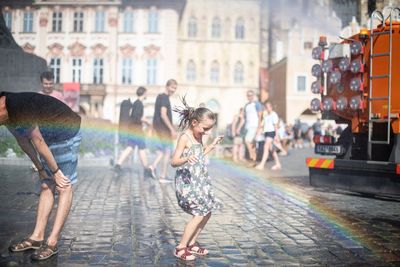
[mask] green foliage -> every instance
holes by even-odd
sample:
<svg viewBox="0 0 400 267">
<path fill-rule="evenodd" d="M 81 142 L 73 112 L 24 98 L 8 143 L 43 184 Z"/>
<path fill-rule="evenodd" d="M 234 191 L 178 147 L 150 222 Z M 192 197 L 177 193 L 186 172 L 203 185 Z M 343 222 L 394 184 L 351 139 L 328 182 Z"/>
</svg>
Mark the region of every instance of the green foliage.
<svg viewBox="0 0 400 267">
<path fill-rule="evenodd" d="M 19 157 L 23 155 L 24 153 L 18 144 L 16 140 L 8 131 L 5 127 L 0 127 L 0 156 L 5 156 L 6 154 L 7 149 L 11 148 L 16 154 Z"/>
</svg>

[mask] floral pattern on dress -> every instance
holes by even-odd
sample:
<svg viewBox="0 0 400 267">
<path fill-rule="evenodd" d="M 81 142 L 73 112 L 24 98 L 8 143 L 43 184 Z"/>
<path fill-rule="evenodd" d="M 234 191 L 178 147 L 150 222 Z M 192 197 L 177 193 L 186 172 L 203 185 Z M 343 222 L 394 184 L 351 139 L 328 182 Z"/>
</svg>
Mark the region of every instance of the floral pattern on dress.
<svg viewBox="0 0 400 267">
<path fill-rule="evenodd" d="M 188 162 L 177 168 L 175 177 L 176 195 L 179 206 L 186 212 L 192 215 L 203 216 L 214 210 L 221 208 L 222 204 L 215 196 L 211 186 L 211 179 L 208 174 L 208 170 L 205 161 L 203 150 L 203 146 L 199 143 L 194 143 L 190 148 L 183 153 L 183 157 L 188 157 L 194 155 L 198 157 L 198 162 L 191 164 Z"/>
</svg>

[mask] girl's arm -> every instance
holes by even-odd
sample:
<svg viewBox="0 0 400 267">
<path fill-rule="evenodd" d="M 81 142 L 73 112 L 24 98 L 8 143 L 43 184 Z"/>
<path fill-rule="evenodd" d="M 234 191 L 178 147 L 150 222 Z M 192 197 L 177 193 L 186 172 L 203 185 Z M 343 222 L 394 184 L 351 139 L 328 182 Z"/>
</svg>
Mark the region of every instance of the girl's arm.
<svg viewBox="0 0 400 267">
<path fill-rule="evenodd" d="M 224 135 L 219 135 L 221 136 L 217 136 L 211 144 L 207 145 L 204 149 L 204 154 L 206 154 L 210 152 L 214 149 L 216 145 L 220 143 L 224 137 Z"/>
<path fill-rule="evenodd" d="M 171 166 L 174 167 L 178 167 L 184 164 L 188 161 L 188 157 L 184 157 L 184 158 L 181 157 L 183 152 L 186 147 L 188 140 L 188 136 L 185 134 L 184 134 L 179 137 L 176 148 L 173 155 L 171 162 Z"/>
</svg>

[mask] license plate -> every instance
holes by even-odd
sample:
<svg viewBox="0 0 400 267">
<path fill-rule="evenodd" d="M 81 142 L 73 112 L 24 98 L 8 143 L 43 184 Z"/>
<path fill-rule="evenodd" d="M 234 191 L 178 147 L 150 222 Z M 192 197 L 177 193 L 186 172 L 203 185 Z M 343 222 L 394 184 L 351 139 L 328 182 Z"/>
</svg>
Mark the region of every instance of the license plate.
<svg viewBox="0 0 400 267">
<path fill-rule="evenodd" d="M 316 144 L 315 149 L 315 153 L 322 154 L 335 155 L 339 155 L 343 154 L 343 147 L 340 145 L 330 145 L 320 144 Z"/>
</svg>

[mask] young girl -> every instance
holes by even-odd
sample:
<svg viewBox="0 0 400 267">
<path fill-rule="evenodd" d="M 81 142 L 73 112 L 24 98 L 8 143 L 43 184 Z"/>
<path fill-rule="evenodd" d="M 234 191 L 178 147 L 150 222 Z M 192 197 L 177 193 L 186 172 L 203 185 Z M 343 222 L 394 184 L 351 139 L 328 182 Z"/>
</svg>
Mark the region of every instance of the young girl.
<svg viewBox="0 0 400 267">
<path fill-rule="evenodd" d="M 209 145 L 203 148 L 202 137 L 215 125 L 215 114 L 205 107 L 201 107 L 194 109 L 187 105 L 185 99 L 183 99 L 184 108 L 173 109 L 180 114 L 181 120 L 179 126 L 184 132 L 180 135 L 175 152 L 174 152 L 171 164 L 174 167 L 178 167 L 175 176 L 176 194 L 179 206 L 186 212 L 192 215 L 191 220 L 186 224 L 182 238 L 179 244 L 175 249 L 174 254 L 177 258 L 184 260 L 194 260 L 196 255 L 208 255 L 208 250 L 201 247 L 196 241 L 201 231 L 204 227 L 211 216 L 211 211 L 221 208 L 221 204 L 215 197 L 211 187 L 211 180 L 208 173 L 204 157 L 209 152 L 218 144 L 222 141 L 223 136 L 219 136 Z"/>
</svg>

